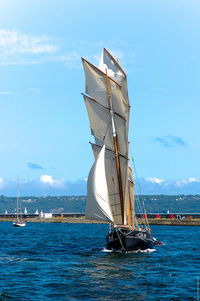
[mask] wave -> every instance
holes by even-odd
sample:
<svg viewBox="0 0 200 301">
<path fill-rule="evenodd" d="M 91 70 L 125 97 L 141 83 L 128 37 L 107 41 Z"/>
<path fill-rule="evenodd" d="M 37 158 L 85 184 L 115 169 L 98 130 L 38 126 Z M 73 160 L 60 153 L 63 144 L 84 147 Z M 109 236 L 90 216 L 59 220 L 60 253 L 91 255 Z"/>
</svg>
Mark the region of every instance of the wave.
<svg viewBox="0 0 200 301">
<path fill-rule="evenodd" d="M 22 262 L 26 261 L 27 258 L 13 257 L 15 256 L 5 257 L 7 256 L 3 257 L 0 257 L 0 261 L 1 263 L 6 262 Z"/>
</svg>

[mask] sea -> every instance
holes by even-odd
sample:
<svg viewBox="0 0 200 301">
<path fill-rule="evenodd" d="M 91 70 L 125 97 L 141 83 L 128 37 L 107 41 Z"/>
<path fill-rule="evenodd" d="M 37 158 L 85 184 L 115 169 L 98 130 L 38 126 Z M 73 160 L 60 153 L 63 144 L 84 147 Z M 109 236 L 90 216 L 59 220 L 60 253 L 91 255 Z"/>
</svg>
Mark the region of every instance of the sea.
<svg viewBox="0 0 200 301">
<path fill-rule="evenodd" d="M 0 300 L 18 301 L 25 300 L 57 300 L 117 300 L 199 300 L 200 294 L 200 227 L 184 226 L 152 226 L 153 237 L 163 241 L 164 245 L 155 247 L 155 251 L 132 253 L 112 253 L 105 249 L 105 239 L 108 229 L 108 225 L 98 224 L 75 224 L 53 223 L 29 223 L 23 228 L 14 228 L 11 222 L 0 222 Z"/>
</svg>

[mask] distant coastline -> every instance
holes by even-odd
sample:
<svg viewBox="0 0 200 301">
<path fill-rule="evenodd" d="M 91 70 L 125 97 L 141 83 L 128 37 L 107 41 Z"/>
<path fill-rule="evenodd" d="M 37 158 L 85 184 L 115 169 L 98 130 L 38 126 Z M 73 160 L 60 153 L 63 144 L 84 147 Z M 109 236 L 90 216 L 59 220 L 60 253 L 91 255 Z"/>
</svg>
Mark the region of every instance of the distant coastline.
<svg viewBox="0 0 200 301">
<path fill-rule="evenodd" d="M 84 214 L 85 210 L 86 196 L 82 195 L 83 196 L 47 196 L 43 197 L 27 196 L 20 196 L 21 210 L 23 214 L 26 208 L 28 213 L 43 212 L 48 212 L 60 214 L 64 212 L 76 213 L 77 212 Z M 178 214 L 183 213 L 198 213 L 200 210 L 200 195 L 143 195 L 141 196 L 135 196 L 136 200 L 135 208 L 136 212 L 140 212 L 137 203 L 137 197 L 144 202 L 147 213 L 174 213 Z M 0 198 L 0 214 L 4 214 L 6 211 L 9 214 L 14 213 L 16 209 L 16 197 L 8 197 L 1 195 Z"/>
</svg>

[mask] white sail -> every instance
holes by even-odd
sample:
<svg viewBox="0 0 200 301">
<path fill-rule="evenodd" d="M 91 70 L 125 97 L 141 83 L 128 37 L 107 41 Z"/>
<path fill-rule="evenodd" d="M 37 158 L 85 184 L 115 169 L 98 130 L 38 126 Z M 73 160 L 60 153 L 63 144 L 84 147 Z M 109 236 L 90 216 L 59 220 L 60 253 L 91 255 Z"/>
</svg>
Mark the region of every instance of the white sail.
<svg viewBox="0 0 200 301">
<path fill-rule="evenodd" d="M 86 218 L 91 219 L 105 221 L 109 222 L 113 222 L 113 218 L 109 202 L 109 198 L 105 171 L 105 145 L 104 145 L 101 150 L 92 167 L 89 174 L 87 184 L 87 193 L 86 214 Z"/>
<path fill-rule="evenodd" d="M 126 74 L 120 65 L 108 51 L 104 48 L 102 54 L 102 56 L 100 62 L 99 69 L 103 71 L 104 73 L 107 70 L 109 76 L 119 84 L 120 84 L 123 96 L 127 104 L 129 104 L 128 90 L 127 85 L 127 78 Z"/>
<path fill-rule="evenodd" d="M 92 135 L 114 151 L 114 146 L 112 130 L 112 124 L 111 115 L 108 108 L 103 106 L 97 101 L 85 95 L 83 95 L 88 113 Z M 127 139 L 128 141 L 127 133 L 126 120 L 121 116 L 115 113 L 114 114 L 114 119 L 115 127 L 117 134 L 118 143 L 119 147 L 118 148 L 120 153 L 128 158 L 128 148 Z"/>
<path fill-rule="evenodd" d="M 122 224 L 122 217 L 120 199 L 118 181 L 115 158 L 115 154 L 113 151 L 106 149 L 105 154 L 105 168 L 107 183 L 108 192 L 109 196 L 109 200 L 115 224 Z M 122 182 L 122 187 L 124 199 L 125 199 L 126 191 L 126 177 L 127 171 L 126 167 L 128 164 L 128 160 L 120 155 L 121 174 Z M 91 143 L 93 151 L 95 158 L 97 158 L 101 149 L 100 146 Z"/>
<path fill-rule="evenodd" d="M 86 93 L 98 101 L 104 106 L 108 108 L 109 108 L 108 103 L 107 85 L 107 81 L 106 74 L 87 61 L 83 59 L 82 60 L 85 73 L 86 83 L 86 90 L 85 88 Z M 116 82 L 110 78 L 108 78 L 109 85 L 110 91 L 110 96 L 112 100 L 113 111 L 119 114 L 124 117 L 128 114 L 129 110 L 129 106 L 124 99 L 121 90 L 121 86 Z"/>
<path fill-rule="evenodd" d="M 129 102 L 127 84 L 127 76 L 119 64 L 106 49 L 103 49 L 103 53 L 99 69 L 86 60 L 82 59 L 85 75 L 85 94 L 83 94 L 90 122 L 91 133 L 94 137 L 95 143 L 91 143 L 95 159 L 98 160 L 102 146 L 105 145 L 105 170 L 108 194 L 108 199 L 114 223 L 120 225 L 130 223 L 130 215 L 132 225 L 134 217 L 134 199 L 133 190 L 134 186 L 132 181 L 129 181 L 130 176 L 129 167 L 129 144 L 128 140 L 130 107 Z M 96 184 L 102 186 L 100 179 Z M 94 206 L 91 199 L 90 207 Z M 89 204 L 86 209 L 89 210 Z M 97 219 L 94 215 L 92 218 Z"/>
</svg>

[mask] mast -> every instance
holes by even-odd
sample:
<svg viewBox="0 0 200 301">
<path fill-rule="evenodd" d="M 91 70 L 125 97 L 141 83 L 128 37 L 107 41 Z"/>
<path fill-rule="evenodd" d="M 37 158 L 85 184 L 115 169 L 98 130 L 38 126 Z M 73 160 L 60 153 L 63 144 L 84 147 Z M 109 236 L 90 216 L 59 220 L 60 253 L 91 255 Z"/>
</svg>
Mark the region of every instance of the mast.
<svg viewBox="0 0 200 301">
<path fill-rule="evenodd" d="M 129 198 L 127 212 L 128 220 L 128 224 L 130 228 L 131 226 L 131 212 L 130 214 L 131 210 L 130 197 L 130 191 L 129 193 Z"/>
<path fill-rule="evenodd" d="M 108 78 L 107 69 L 106 70 L 106 77 L 107 89 L 108 101 L 109 109 L 111 116 L 112 125 L 113 135 L 114 146 L 115 154 L 116 165 L 118 181 L 119 190 L 120 200 L 121 212 L 122 220 L 122 224 L 124 224 L 124 205 L 123 192 L 122 185 L 121 174 L 120 165 L 118 148 L 117 143 L 117 135 L 115 130 L 115 126 L 114 122 L 113 113 L 111 101 L 110 95 Z"/>
<path fill-rule="evenodd" d="M 128 223 L 129 227 L 134 226 L 134 221 L 133 210 L 131 200 L 132 200 L 131 196 L 130 185 L 133 185 L 134 188 L 134 185 L 128 178 L 128 206 L 127 211 Z M 134 201 L 134 196 L 132 196 L 133 198 L 133 203 Z M 134 193 L 134 189 L 133 189 L 132 193 Z"/>
<path fill-rule="evenodd" d="M 17 220 L 18 218 L 18 214 L 19 200 L 19 177 L 17 177 Z"/>
</svg>

